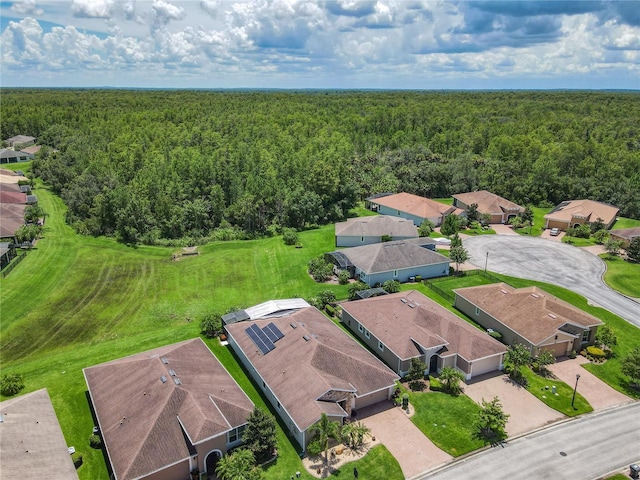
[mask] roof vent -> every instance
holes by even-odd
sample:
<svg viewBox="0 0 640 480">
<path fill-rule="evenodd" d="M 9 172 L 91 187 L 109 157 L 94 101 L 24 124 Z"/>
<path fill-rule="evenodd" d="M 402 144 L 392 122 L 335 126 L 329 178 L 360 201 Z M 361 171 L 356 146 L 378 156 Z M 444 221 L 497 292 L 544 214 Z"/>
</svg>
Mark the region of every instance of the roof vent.
<svg viewBox="0 0 640 480">
<path fill-rule="evenodd" d="M 404 298 L 401 298 L 401 302 L 405 303 L 406 305 L 407 301 L 405 298 Z"/>
<path fill-rule="evenodd" d="M 557 318 L 555 314 L 551 313 L 550 313 L 547 315 L 551 318 L 555 319 Z"/>
<path fill-rule="evenodd" d="M 303 335 L 303 339 L 306 341 L 309 341 L 310 339 L 311 338 L 307 335 Z"/>
<path fill-rule="evenodd" d="M 166 383 L 167 379 L 167 377 L 163 375 L 160 378 L 160 379 L 163 384 Z"/>
<path fill-rule="evenodd" d="M 182 383 L 178 377 L 176 377 L 173 379 L 175 384 L 178 385 L 182 384 Z"/>
<path fill-rule="evenodd" d="M 500 290 L 502 294 L 507 294 L 508 292 L 506 290 L 502 289 Z"/>
<path fill-rule="evenodd" d="M 173 370 L 171 369 L 168 371 L 170 375 L 175 377 L 176 376 L 176 372 Z"/>
<path fill-rule="evenodd" d="M 409 304 L 407 305 L 411 308 L 414 308 L 414 305 L 413 304 Z"/>
<path fill-rule="evenodd" d="M 533 293 L 530 295 L 534 298 L 539 298 L 539 295 L 535 293 Z"/>
<path fill-rule="evenodd" d="M 291 322 L 290 325 L 293 329 L 297 328 L 297 324 L 296 326 L 295 322 Z"/>
<path fill-rule="evenodd" d="M 167 364 L 169 363 L 167 358 L 165 357 L 161 357 L 161 360 L 163 364 Z"/>
</svg>

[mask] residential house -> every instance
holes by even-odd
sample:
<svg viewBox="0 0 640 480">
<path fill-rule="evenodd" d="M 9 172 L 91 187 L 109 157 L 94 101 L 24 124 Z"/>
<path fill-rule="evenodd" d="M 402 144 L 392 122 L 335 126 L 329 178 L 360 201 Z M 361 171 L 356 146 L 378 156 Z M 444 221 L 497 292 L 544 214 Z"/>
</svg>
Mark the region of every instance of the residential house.
<svg viewBox="0 0 640 480">
<path fill-rule="evenodd" d="M 462 372 L 467 380 L 482 374 L 502 369 L 506 347 L 485 332 L 475 327 L 419 292 L 414 290 L 342 303 L 342 322 L 363 342 L 399 375 L 404 376 L 410 369 L 412 359 L 419 359 L 427 365 L 426 373 L 439 373 L 446 365 Z"/>
<path fill-rule="evenodd" d="M 9 238 L 15 241 L 15 234 L 18 229 L 25 224 L 24 213 L 27 206 L 26 204 L 16 204 L 0 203 L 0 238 Z"/>
<path fill-rule="evenodd" d="M 5 148 L 0 150 L 0 164 L 8 164 L 20 162 L 24 162 L 32 159 L 33 155 L 20 151 L 16 151 L 12 149 Z"/>
<path fill-rule="evenodd" d="M 15 244 L 8 242 L 0 242 L 0 270 L 4 269 L 11 261 L 12 259 L 16 257 L 16 253 Z"/>
<path fill-rule="evenodd" d="M 622 242 L 623 247 L 627 248 L 632 240 L 637 237 L 640 237 L 640 227 L 635 227 L 631 228 L 610 230 L 610 239 L 615 240 Z"/>
<path fill-rule="evenodd" d="M 33 145 L 37 139 L 35 137 L 22 135 L 18 135 L 13 137 L 12 137 L 5 140 L 9 147 L 16 149 L 21 149 Z"/>
<path fill-rule="evenodd" d="M 573 350 L 577 352 L 593 342 L 599 325 L 604 323 L 597 318 L 557 298 L 536 286 L 516 289 L 504 283 L 464 288 L 454 290 L 456 307 L 483 327 L 500 333 L 506 344 L 525 344 L 534 356 L 543 350 L 549 351 L 556 357 L 567 355 Z"/>
<path fill-rule="evenodd" d="M 293 298 L 291 299 L 284 299 L 270 300 L 246 309 L 240 310 L 223 315 L 222 318 L 224 325 L 235 323 L 241 321 L 283 316 L 303 308 L 310 307 L 310 304 L 301 298 Z"/>
<path fill-rule="evenodd" d="M 337 269 L 341 269 L 349 271 L 352 277 L 357 278 L 371 286 L 383 283 L 388 280 L 396 280 L 402 283 L 409 281 L 418 276 L 429 278 L 449 275 L 449 258 L 436 252 L 434 240 L 427 237 L 413 239 L 393 241 L 356 247 L 334 251 L 327 254 L 327 259 L 335 264 Z"/>
<path fill-rule="evenodd" d="M 500 196 L 485 190 L 470 192 L 453 195 L 454 200 L 453 205 L 467 212 L 472 204 L 476 204 L 478 213 L 490 216 L 489 223 L 496 224 L 502 224 L 507 223 L 510 219 L 515 217 L 524 212 L 525 208 Z"/>
<path fill-rule="evenodd" d="M 115 480 L 146 479 L 154 480 L 175 479 L 188 479 L 193 471 L 214 473 L 218 460 L 231 448 L 240 444 L 243 432 L 254 405 L 201 339 L 195 338 L 84 369 L 84 374 L 97 420 Z"/>
<path fill-rule="evenodd" d="M 314 435 L 312 427 L 324 413 L 333 421 L 340 421 L 351 416 L 352 411 L 389 399 L 393 393 L 395 382 L 399 377 L 378 359 L 314 307 L 306 307 L 277 316 L 237 322 L 225 326 L 228 342 L 265 396 L 273 406 L 282 420 L 284 426 L 304 450 Z"/>
<path fill-rule="evenodd" d="M 37 153 L 41 150 L 42 146 L 40 145 L 32 145 L 21 149 L 21 152 L 31 156 L 31 159 L 33 159 L 36 153 Z"/>
<path fill-rule="evenodd" d="M 336 223 L 335 228 L 336 246 L 341 247 L 349 247 L 373 244 L 391 240 L 403 240 L 418 237 L 418 233 L 417 228 L 411 220 L 404 219 L 393 216 L 385 215 L 371 216 L 351 218 L 344 222 Z"/>
<path fill-rule="evenodd" d="M 408 193 L 404 192 L 390 195 L 369 197 L 367 201 L 371 208 L 383 215 L 389 215 L 404 218 L 412 221 L 416 226 L 420 226 L 424 220 L 429 220 L 436 226 L 441 225 L 447 215 L 452 214 L 459 215 L 464 214 L 462 210 L 450 205 L 443 204 L 427 198 Z"/>
<path fill-rule="evenodd" d="M 545 220 L 545 228 L 558 228 L 564 232 L 571 227 L 578 227 L 583 224 L 592 223 L 601 220 L 607 229 L 611 227 L 615 221 L 619 210 L 618 208 L 604 203 L 591 200 L 573 200 L 562 202 L 558 205 L 549 213 L 544 216 Z"/>
<path fill-rule="evenodd" d="M 42 389 L 30 393 L 8 399 L 0 402 L 0 480 L 30 479 L 73 480 L 78 478 L 70 453 L 47 390 Z"/>
<path fill-rule="evenodd" d="M 27 195 L 19 191 L 0 190 L 0 204 L 27 204 Z"/>
</svg>

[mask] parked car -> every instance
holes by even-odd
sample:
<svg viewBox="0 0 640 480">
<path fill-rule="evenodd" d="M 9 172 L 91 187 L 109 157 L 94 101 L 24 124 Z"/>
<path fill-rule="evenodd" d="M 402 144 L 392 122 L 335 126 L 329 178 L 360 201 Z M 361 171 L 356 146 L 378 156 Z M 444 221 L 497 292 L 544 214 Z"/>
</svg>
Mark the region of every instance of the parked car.
<svg viewBox="0 0 640 480">
<path fill-rule="evenodd" d="M 550 234 L 552 236 L 558 236 L 560 232 L 560 229 L 556 227 L 555 227 L 551 229 Z"/>
</svg>

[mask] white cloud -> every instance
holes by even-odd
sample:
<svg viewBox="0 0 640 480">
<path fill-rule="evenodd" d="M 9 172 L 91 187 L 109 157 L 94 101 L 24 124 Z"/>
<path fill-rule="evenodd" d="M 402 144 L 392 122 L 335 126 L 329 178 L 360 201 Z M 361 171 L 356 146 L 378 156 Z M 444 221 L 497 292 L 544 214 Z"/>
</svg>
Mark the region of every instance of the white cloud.
<svg viewBox="0 0 640 480">
<path fill-rule="evenodd" d="M 11 10 L 16 13 L 22 15 L 40 15 L 44 12 L 42 8 L 37 7 L 36 0 L 23 0 L 21 1 L 15 1 L 11 6 Z"/>
<path fill-rule="evenodd" d="M 112 16 L 115 5 L 115 0 L 72 0 L 71 7 L 74 15 L 79 17 L 100 18 L 109 18 Z"/>
<path fill-rule="evenodd" d="M 156 16 L 162 23 L 166 23 L 170 20 L 179 20 L 184 18 L 185 12 L 184 8 L 170 3 L 163 0 L 154 0 L 152 7 L 155 12 Z"/>
</svg>

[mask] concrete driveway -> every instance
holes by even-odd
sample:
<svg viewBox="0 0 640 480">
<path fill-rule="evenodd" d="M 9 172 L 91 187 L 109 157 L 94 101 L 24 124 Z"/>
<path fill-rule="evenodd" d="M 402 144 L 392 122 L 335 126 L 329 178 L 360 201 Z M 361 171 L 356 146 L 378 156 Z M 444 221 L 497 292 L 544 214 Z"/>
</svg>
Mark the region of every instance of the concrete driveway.
<svg viewBox="0 0 640 480">
<path fill-rule="evenodd" d="M 595 410 L 599 410 L 626 403 L 632 400 L 629 397 L 615 390 L 588 371 L 581 367 L 582 364 L 589 363 L 589 359 L 579 356 L 574 359 L 569 359 L 565 357 L 556 363 L 547 367 L 556 377 L 571 386 L 575 386 L 576 374 L 580 375 L 577 390 L 590 404 Z"/>
<path fill-rule="evenodd" d="M 427 470 L 433 469 L 450 461 L 453 457 L 437 447 L 413 424 L 408 416 L 401 408 L 395 406 L 389 401 L 358 410 L 358 419 L 371 429 L 371 434 L 384 445 L 399 463 L 405 478 L 409 478 Z"/>
<path fill-rule="evenodd" d="M 510 380 L 508 376 L 504 374 L 489 373 L 474 379 L 464 387 L 464 393 L 473 399 L 476 403 L 481 404 L 482 400 L 491 401 L 496 395 L 500 400 L 504 412 L 510 415 L 506 428 L 509 437 L 517 436 L 565 418 L 565 416 L 547 406 L 518 384 Z"/>
<path fill-rule="evenodd" d="M 464 239 L 462 243 L 469 253 L 470 262 L 483 269 L 488 255 L 488 270 L 508 275 L 551 283 L 567 288 L 584 296 L 592 303 L 602 307 L 618 315 L 629 322 L 640 327 L 640 304 L 634 300 L 624 296 L 608 287 L 602 280 L 606 267 L 600 258 L 586 251 L 566 244 L 533 237 L 498 235 L 483 235 Z"/>
</svg>

